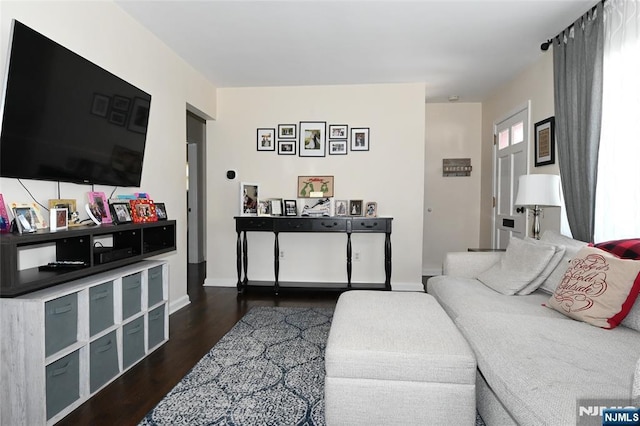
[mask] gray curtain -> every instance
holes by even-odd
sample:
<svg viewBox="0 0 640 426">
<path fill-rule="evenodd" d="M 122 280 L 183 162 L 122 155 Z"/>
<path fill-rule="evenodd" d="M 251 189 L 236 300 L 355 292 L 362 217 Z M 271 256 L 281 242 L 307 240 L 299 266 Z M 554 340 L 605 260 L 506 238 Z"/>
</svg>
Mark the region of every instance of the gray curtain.
<svg viewBox="0 0 640 426">
<path fill-rule="evenodd" d="M 593 242 L 598 152 L 601 126 L 604 36 L 603 13 L 603 6 L 601 2 L 554 39 L 553 50 L 555 117 L 559 165 L 569 224 L 574 238 L 588 242 Z"/>
</svg>

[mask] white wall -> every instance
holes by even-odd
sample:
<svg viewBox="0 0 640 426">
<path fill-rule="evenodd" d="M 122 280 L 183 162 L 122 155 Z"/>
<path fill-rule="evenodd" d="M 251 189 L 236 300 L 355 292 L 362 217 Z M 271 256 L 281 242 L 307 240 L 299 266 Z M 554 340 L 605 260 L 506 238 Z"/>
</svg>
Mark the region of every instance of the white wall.
<svg viewBox="0 0 640 426">
<path fill-rule="evenodd" d="M 482 105 L 482 166 L 480 232 L 480 245 L 484 247 L 491 247 L 492 218 L 493 211 L 492 204 L 493 189 L 492 191 L 493 133 L 494 125 L 503 119 L 517 108 L 531 101 L 529 138 L 530 142 L 529 165 L 529 173 L 559 174 L 556 148 L 556 164 L 534 168 L 534 148 L 533 135 L 534 123 L 554 115 L 553 55 L 551 51 L 541 52 L 538 60 L 522 72 L 511 81 L 506 83 L 492 94 Z M 546 208 L 541 219 L 541 232 L 549 228 L 560 232 L 560 208 Z"/>
<path fill-rule="evenodd" d="M 424 240 L 423 245 L 423 275 L 439 275 L 442 271 L 442 263 L 447 252 L 456 251 L 466 251 L 468 247 L 479 247 L 480 184 L 482 171 L 481 156 L 481 127 L 482 107 L 481 103 L 450 103 L 446 104 L 426 104 L 425 186 Z M 473 169 L 470 177 L 442 177 L 442 160 L 446 158 L 470 158 Z"/>
<path fill-rule="evenodd" d="M 421 289 L 424 162 L 425 105 L 423 84 L 218 89 L 218 120 L 208 125 L 207 171 L 208 175 L 207 200 L 207 285 L 235 286 L 237 280 L 236 267 L 236 235 L 233 217 L 239 214 L 239 182 L 260 183 L 261 198 L 295 198 L 298 175 L 333 175 L 335 179 L 335 199 L 359 199 L 378 202 L 378 215 L 393 217 L 392 245 L 393 249 L 392 287 Z M 329 124 L 346 124 L 350 127 L 370 127 L 370 151 L 318 158 L 280 156 L 275 152 L 256 151 L 256 129 L 260 127 L 277 128 L 278 124 L 298 123 L 301 121 L 325 121 Z M 346 282 L 346 236 L 322 234 L 280 234 L 280 248 L 286 253 L 280 264 L 280 280 Z M 353 250 L 361 252 L 362 260 L 353 264 L 353 282 L 384 282 L 383 249 L 384 234 L 366 235 L 353 235 Z M 249 279 L 273 280 L 273 234 L 249 233 Z M 236 169 L 239 177 L 232 181 L 226 179 L 225 172 L 229 169 Z"/>
<path fill-rule="evenodd" d="M 170 219 L 177 219 L 177 252 L 160 256 L 170 261 L 171 272 L 170 299 L 173 310 L 188 302 L 186 291 L 186 199 L 185 195 L 186 129 L 185 111 L 189 105 L 211 117 L 216 115 L 216 89 L 168 48 L 111 1 L 90 2 L 54 1 L 32 2 L 3 0 L 0 4 L 0 66 L 2 70 L 2 88 L 5 82 L 11 22 L 14 18 L 122 78 L 151 94 L 152 100 L 141 187 L 142 192 L 148 192 L 154 200 L 165 203 Z M 57 193 L 57 183 L 27 180 L 25 184 L 40 203 L 47 205 L 49 198 L 69 198 L 78 199 L 78 205 L 86 204 L 86 194 L 92 186 L 61 183 L 60 197 Z M 0 179 L 0 190 L 6 201 L 31 202 L 30 197 L 15 179 Z M 114 187 L 96 186 L 95 190 L 110 194 Z M 119 188 L 115 194 L 136 192 L 135 188 Z"/>
</svg>

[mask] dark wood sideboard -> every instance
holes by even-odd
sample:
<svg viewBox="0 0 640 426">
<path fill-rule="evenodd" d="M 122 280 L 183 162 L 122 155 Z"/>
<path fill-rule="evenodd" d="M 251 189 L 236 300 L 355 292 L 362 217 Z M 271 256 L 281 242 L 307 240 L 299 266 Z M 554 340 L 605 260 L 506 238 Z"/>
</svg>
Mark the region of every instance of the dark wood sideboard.
<svg viewBox="0 0 640 426">
<path fill-rule="evenodd" d="M 235 216 L 237 239 L 237 273 L 238 277 L 237 286 L 239 293 L 250 287 L 273 286 L 276 294 L 283 288 L 304 288 L 309 283 L 279 282 L 279 258 L 280 250 L 278 234 L 283 233 L 339 233 L 346 234 L 346 261 L 347 283 L 316 283 L 316 288 L 343 290 L 352 288 L 365 289 L 391 290 L 391 273 L 392 267 L 391 252 L 392 217 L 291 217 L 271 216 Z M 384 284 L 378 283 L 352 283 L 352 250 L 351 235 L 358 233 L 385 233 L 384 244 L 384 259 L 385 279 Z M 256 281 L 250 281 L 247 275 L 248 265 L 247 246 L 247 232 L 270 232 L 274 234 L 274 282 Z"/>
</svg>

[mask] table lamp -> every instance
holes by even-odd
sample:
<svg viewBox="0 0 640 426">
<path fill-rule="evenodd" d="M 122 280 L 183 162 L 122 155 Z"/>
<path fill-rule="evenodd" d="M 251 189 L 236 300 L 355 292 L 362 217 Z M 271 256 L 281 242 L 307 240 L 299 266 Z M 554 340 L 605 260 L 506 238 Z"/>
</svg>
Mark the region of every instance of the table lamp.
<svg viewBox="0 0 640 426">
<path fill-rule="evenodd" d="M 541 174 L 531 174 L 527 175 L 520 175 L 519 180 L 518 193 L 516 198 L 515 205 L 522 206 L 533 210 L 533 236 L 536 240 L 540 238 L 540 214 L 543 207 L 561 206 L 560 191 L 560 177 L 557 175 Z"/>
</svg>

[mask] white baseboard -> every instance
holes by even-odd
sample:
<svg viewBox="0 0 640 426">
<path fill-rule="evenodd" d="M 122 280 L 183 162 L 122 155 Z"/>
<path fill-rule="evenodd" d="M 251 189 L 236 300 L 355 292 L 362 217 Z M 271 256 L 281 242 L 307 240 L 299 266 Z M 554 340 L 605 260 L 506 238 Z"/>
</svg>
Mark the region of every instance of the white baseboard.
<svg viewBox="0 0 640 426">
<path fill-rule="evenodd" d="M 422 275 L 425 276 L 437 276 L 442 275 L 442 268 L 423 268 Z"/>
<path fill-rule="evenodd" d="M 203 286 L 222 287 L 236 287 L 237 285 L 237 279 L 212 278 L 206 278 L 204 283 Z"/>
<path fill-rule="evenodd" d="M 407 282 L 401 283 L 395 282 L 391 282 L 392 291 L 407 291 L 420 292 L 424 292 L 424 287 L 422 283 Z"/>
<path fill-rule="evenodd" d="M 185 294 L 184 296 L 177 300 L 169 303 L 169 313 L 170 315 L 179 310 L 189 305 L 190 301 L 189 296 Z"/>
</svg>

